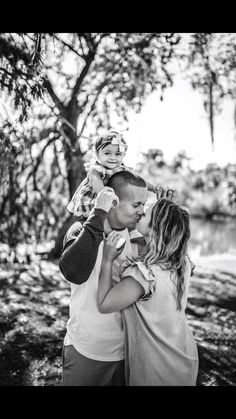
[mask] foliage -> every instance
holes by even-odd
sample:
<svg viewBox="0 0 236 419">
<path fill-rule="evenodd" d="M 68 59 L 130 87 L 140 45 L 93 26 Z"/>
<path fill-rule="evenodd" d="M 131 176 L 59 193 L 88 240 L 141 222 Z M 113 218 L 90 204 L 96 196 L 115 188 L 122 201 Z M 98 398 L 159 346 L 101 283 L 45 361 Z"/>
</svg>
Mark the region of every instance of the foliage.
<svg viewBox="0 0 236 419">
<path fill-rule="evenodd" d="M 16 160 L 20 170 L 14 167 L 15 189 L 19 191 L 18 183 L 26 182 L 22 190 L 20 204 L 15 206 L 15 212 L 23 214 L 12 224 L 19 227 L 24 218 L 29 228 L 24 228 L 28 235 L 43 238 L 46 234 L 42 227 L 47 225 L 56 226 L 55 233 L 68 219 L 65 211 L 66 203 L 72 195 L 75 189 L 85 176 L 84 164 L 85 154 L 94 141 L 94 136 L 113 125 L 112 115 L 114 111 L 117 116 L 116 124 L 123 124 L 127 117 L 129 109 L 139 111 L 147 96 L 158 87 L 162 91 L 172 84 L 172 74 L 167 68 L 175 53 L 175 47 L 179 41 L 179 36 L 175 34 L 139 33 L 58 33 L 45 33 L 43 34 L 7 34 L 2 37 L 2 53 L 4 68 L 1 86 L 12 94 L 15 104 L 21 112 L 19 120 L 15 122 L 15 133 L 19 129 L 26 140 L 24 144 L 25 148 L 22 155 L 18 154 Z M 28 94 L 37 95 L 38 101 L 29 109 L 30 102 L 26 100 L 23 105 L 22 97 L 28 98 Z M 21 89 L 21 86 L 31 85 L 32 90 Z M 27 122 L 23 120 L 27 106 L 28 112 Z M 5 201 L 11 196 L 10 192 L 4 195 Z M 33 234 L 33 219 L 37 230 Z M 47 160 L 53 154 L 53 158 L 49 165 Z M 11 81 L 7 83 L 6 73 Z M 5 176 L 9 186 L 9 176 Z M 38 93 L 45 92 L 42 97 Z M 40 77 L 40 84 L 36 83 Z"/>
<path fill-rule="evenodd" d="M 209 164 L 205 170 L 201 170 L 195 173 L 192 177 L 192 183 L 193 191 L 191 199 L 192 203 L 190 205 L 195 213 L 204 215 L 209 218 L 211 218 L 215 215 L 236 215 L 236 165 L 230 164 L 223 168 L 218 167 L 216 164 Z"/>
<path fill-rule="evenodd" d="M 43 76 L 41 70 L 40 54 L 41 44 L 41 34 L 31 34 L 18 33 L 14 34 L 8 33 L 0 33 L 0 87 L 13 97 L 13 104 L 16 109 L 20 107 L 22 111 L 20 118 L 20 122 L 27 118 L 29 108 L 32 104 L 33 100 L 42 97 L 43 91 Z"/>
<path fill-rule="evenodd" d="M 47 33 L 41 34 L 13 33 L 0 35 L 0 87 L 10 98 L 19 115 L 13 122 L 7 117 L 0 130 L 1 195 L 0 210 L 2 221 L 1 240 L 13 246 L 23 240 L 30 242 L 55 239 L 60 229 L 68 219 L 65 209 L 68 201 L 77 186 L 85 176 L 84 163 L 89 149 L 90 153 L 96 135 L 113 126 L 124 130 L 128 124 L 129 109 L 139 112 L 147 97 L 154 89 L 159 89 L 161 99 L 165 90 L 173 84 L 173 63 L 177 60 L 183 67 L 183 74 L 188 75 L 194 87 L 202 91 L 206 109 L 209 113 L 213 140 L 213 113 L 219 110 L 224 97 L 235 98 L 235 34 L 187 34 L 164 33 Z M 170 165 L 166 164 L 162 151 L 154 149 L 148 151 L 138 166 L 147 178 L 175 187 L 182 202 L 190 202 L 191 191 L 197 189 L 205 196 L 209 191 L 199 189 L 199 185 L 208 183 L 198 174 L 190 173 L 181 184 L 179 178 L 187 173 L 188 157 L 180 153 Z M 224 175 L 220 182 L 225 182 L 230 208 L 234 212 L 235 196 L 235 176 Z M 181 45 L 181 41 L 185 41 L 185 49 Z M 218 176 L 214 175 L 213 184 Z M 212 174 L 206 178 L 212 179 Z"/>
<path fill-rule="evenodd" d="M 70 197 L 85 174 L 83 167 L 83 137 L 86 141 L 85 152 L 93 141 L 93 136 L 103 129 L 110 128 L 113 123 L 110 113 L 115 112 L 120 122 L 127 119 L 127 113 L 130 108 L 139 111 L 146 97 L 159 86 L 161 90 L 172 84 L 172 76 L 167 66 L 174 56 L 175 47 L 179 41 L 179 36 L 175 34 L 137 33 L 78 33 L 56 34 L 44 33 L 42 39 L 41 55 L 45 106 L 37 111 L 33 110 L 33 118 L 41 119 L 41 130 L 46 130 L 49 139 L 50 133 L 59 133 L 63 147 L 62 151 L 65 160 Z M 32 49 L 30 34 L 24 34 L 23 40 L 27 45 L 28 50 Z M 10 34 L 9 47 L 13 49 L 12 41 L 18 42 L 19 34 Z M 10 62 L 13 74 L 16 70 L 14 63 Z"/>
<path fill-rule="evenodd" d="M 225 98 L 230 98 L 235 104 L 236 94 L 236 38 L 235 33 L 194 33 L 190 35 L 190 39 L 185 50 L 180 56 L 182 65 L 185 63 L 184 73 L 194 89 L 196 89 L 202 94 L 203 98 L 204 107 L 209 117 L 209 121 L 212 145 L 214 144 L 214 116 L 221 111 L 223 102 Z"/>
<path fill-rule="evenodd" d="M 230 163 L 222 169 L 215 164 L 208 164 L 204 170 L 195 171 L 190 168 L 188 156 L 184 152 L 180 152 L 174 158 L 172 162 L 167 163 L 161 150 L 157 149 L 149 149 L 146 153 L 142 153 L 143 157 L 137 165 L 137 171 L 145 178 L 155 184 L 159 184 L 164 187 L 170 187 L 175 189 L 178 195 L 177 199 L 179 203 L 186 205 L 189 209 L 192 215 L 200 216 L 208 218 L 212 218 L 215 216 L 236 216 L 236 165 Z"/>
<path fill-rule="evenodd" d="M 44 150 L 38 150 L 36 156 L 34 148 L 34 140 L 33 136 L 28 137 L 23 135 L 9 122 L 5 122 L 0 131 L 1 142 L 0 143 L 0 172 L 2 186 L 0 192 L 0 209 L 1 223 L 0 242 L 8 244 L 14 253 L 19 243 L 26 242 L 29 246 L 28 258 L 32 250 L 32 245 L 34 249 L 38 241 L 55 239 L 55 225 L 59 225 L 64 216 L 65 196 L 67 193 L 65 182 L 60 182 L 60 177 L 64 180 L 64 176 L 58 172 L 58 153 L 56 143 L 52 146 L 50 159 L 44 156 Z M 39 159 L 39 155 L 41 164 L 40 168 L 36 171 Z M 53 175 L 53 180 L 51 180 L 51 172 Z"/>
</svg>

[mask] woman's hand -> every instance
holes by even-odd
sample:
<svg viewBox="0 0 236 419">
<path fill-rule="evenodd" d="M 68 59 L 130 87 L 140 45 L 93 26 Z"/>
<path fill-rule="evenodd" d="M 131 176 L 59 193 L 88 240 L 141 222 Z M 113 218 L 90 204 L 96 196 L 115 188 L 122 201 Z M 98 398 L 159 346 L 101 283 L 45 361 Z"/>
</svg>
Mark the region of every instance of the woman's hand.
<svg viewBox="0 0 236 419">
<path fill-rule="evenodd" d="M 104 245 L 103 254 L 103 258 L 107 260 L 112 261 L 119 256 L 122 252 L 124 248 L 125 244 L 125 241 L 124 244 L 118 249 L 116 249 L 116 246 L 119 240 L 122 236 L 117 232 L 116 231 L 112 231 L 105 240 Z"/>
</svg>

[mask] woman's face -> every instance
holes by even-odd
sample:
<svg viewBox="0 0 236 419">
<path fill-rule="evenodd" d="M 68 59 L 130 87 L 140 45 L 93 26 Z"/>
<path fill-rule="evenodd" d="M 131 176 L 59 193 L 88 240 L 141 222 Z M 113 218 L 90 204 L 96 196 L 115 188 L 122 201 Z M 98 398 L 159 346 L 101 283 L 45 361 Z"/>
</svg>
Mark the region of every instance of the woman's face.
<svg viewBox="0 0 236 419">
<path fill-rule="evenodd" d="M 144 211 L 145 211 L 145 214 L 140 219 L 137 227 L 139 232 L 147 239 L 149 238 L 150 229 L 149 225 L 150 225 L 152 210 L 156 202 L 152 203 L 147 205 Z"/>
</svg>

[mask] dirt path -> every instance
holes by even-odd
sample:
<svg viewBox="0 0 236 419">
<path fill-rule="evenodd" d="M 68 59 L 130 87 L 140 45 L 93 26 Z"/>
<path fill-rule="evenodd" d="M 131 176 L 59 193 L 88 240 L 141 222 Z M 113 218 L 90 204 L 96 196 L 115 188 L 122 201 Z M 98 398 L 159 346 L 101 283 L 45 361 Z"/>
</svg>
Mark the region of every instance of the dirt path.
<svg viewBox="0 0 236 419">
<path fill-rule="evenodd" d="M 61 380 L 61 352 L 68 312 L 70 286 L 63 278 L 56 263 L 41 260 L 31 265 L 9 264 L 1 264 L 0 269 L 0 296 L 1 300 L 0 313 L 0 385 L 5 386 L 39 386 L 58 385 Z M 236 385 L 236 335 L 235 331 L 236 317 L 236 270 L 224 263 L 220 266 L 206 262 L 198 265 L 191 282 L 189 303 L 187 310 L 187 316 L 198 345 L 200 362 L 198 385 L 203 386 Z"/>
</svg>

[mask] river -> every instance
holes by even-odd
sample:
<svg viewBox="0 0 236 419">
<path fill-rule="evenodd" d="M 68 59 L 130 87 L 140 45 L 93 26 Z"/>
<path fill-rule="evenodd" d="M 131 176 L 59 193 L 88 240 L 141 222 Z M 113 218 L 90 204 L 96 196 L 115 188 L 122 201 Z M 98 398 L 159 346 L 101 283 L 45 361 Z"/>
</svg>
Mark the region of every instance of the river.
<svg viewBox="0 0 236 419">
<path fill-rule="evenodd" d="M 220 221 L 208 221 L 200 219 L 191 219 L 191 236 L 189 250 L 190 257 L 196 265 L 199 265 L 222 270 L 236 275 L 236 221 L 235 219 Z"/>
<path fill-rule="evenodd" d="M 191 247 L 192 251 L 196 257 L 201 256 L 206 256 L 228 254 L 236 254 L 236 221 L 235 219 L 224 221 L 208 221 L 200 219 L 191 219 Z"/>
</svg>

